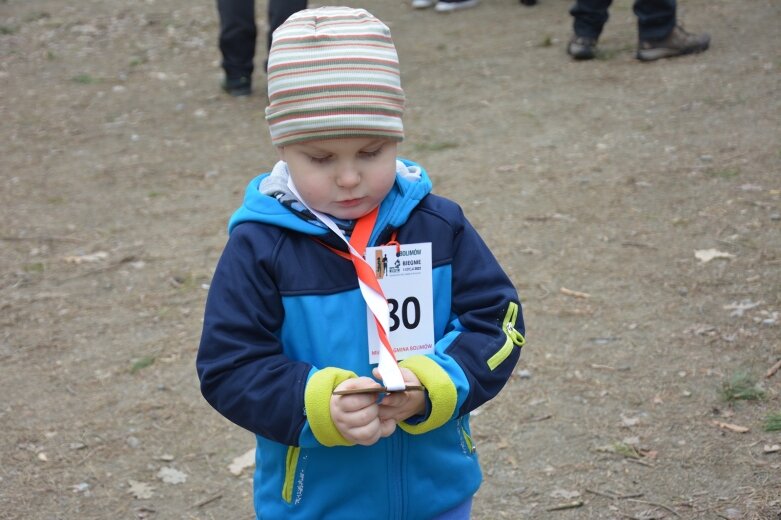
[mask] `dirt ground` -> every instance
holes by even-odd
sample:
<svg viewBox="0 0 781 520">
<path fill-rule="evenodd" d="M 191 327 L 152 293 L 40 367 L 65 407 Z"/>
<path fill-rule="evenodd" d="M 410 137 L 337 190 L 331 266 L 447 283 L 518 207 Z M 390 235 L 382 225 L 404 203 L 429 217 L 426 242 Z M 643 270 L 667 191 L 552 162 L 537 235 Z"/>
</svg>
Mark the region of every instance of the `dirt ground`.
<svg viewBox="0 0 781 520">
<path fill-rule="evenodd" d="M 449 15 L 414 11 L 402 0 L 368 0 L 346 4 L 366 7 L 390 25 L 399 50 L 408 105 L 402 154 L 426 166 L 437 191 L 458 201 L 514 279 L 524 302 L 528 341 L 519 368 L 501 396 L 474 413 L 473 428 L 486 479 L 475 501 L 474 519 L 781 519 L 781 433 L 768 422 L 781 411 L 781 372 L 770 376 L 781 357 L 781 4 L 775 0 L 680 0 L 679 16 L 689 29 L 713 34 L 712 48 L 704 54 L 648 64 L 634 60 L 635 24 L 629 0 L 615 0 L 597 61 L 572 63 L 563 50 L 570 31 L 569 0 L 544 0 L 531 9 L 513 0 L 484 0 L 478 8 Z M 274 163 L 264 119 L 263 74 L 255 73 L 256 95 L 244 100 L 221 94 L 216 11 L 212 1 L 160 0 L 0 0 L 0 128 L 3 144 L 0 193 L 0 519 L 251 519 L 251 469 L 230 464 L 253 446 L 253 436 L 222 419 L 200 396 L 194 366 L 206 289 L 226 236 L 226 223 L 250 178 Z M 742 377 L 753 400 L 734 398 Z"/>
</svg>

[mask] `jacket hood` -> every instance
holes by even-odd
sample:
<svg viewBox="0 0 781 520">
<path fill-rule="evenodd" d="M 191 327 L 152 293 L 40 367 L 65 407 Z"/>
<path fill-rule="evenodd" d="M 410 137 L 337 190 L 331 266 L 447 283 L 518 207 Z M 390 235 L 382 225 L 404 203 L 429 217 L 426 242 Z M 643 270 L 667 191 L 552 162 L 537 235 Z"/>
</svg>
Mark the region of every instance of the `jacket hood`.
<svg viewBox="0 0 781 520">
<path fill-rule="evenodd" d="M 405 159 L 399 159 L 396 163 L 396 180 L 391 190 L 382 201 L 378 218 L 370 243 L 375 239 L 378 232 L 388 226 L 397 228 L 405 223 L 410 213 L 432 189 L 432 183 L 425 170 L 418 164 Z M 268 224 L 302 233 L 313 235 L 322 235 L 328 233 L 328 229 L 316 222 L 306 221 L 288 209 L 275 198 L 260 191 L 261 182 L 272 173 L 268 172 L 260 175 L 251 180 L 246 189 L 242 206 L 235 211 L 229 221 L 228 228 L 229 233 L 239 224 L 245 222 L 256 222 Z"/>
</svg>

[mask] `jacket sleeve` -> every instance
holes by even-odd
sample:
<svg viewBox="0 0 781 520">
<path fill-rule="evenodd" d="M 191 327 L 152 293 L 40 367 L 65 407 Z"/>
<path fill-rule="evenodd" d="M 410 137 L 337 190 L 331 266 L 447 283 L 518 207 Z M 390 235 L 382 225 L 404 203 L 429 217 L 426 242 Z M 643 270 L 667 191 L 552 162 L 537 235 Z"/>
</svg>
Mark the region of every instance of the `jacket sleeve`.
<svg viewBox="0 0 781 520">
<path fill-rule="evenodd" d="M 423 433 L 440 426 L 454 417 L 465 415 L 497 395 L 509 378 L 519 358 L 525 331 L 520 302 L 515 288 L 487 246 L 459 209 L 460 218 L 451 220 L 453 244 L 450 261 L 450 319 L 441 338 L 436 342 L 434 355 L 413 356 L 403 361 L 402 365 L 412 370 L 427 389 L 432 412 L 425 421 L 414 425 L 404 423 L 400 426 L 410 433 Z"/>
<path fill-rule="evenodd" d="M 281 238 L 262 226 L 242 225 L 234 229 L 219 261 L 210 286 L 206 304 L 203 328 L 196 363 L 202 394 L 213 407 L 229 420 L 254 433 L 287 445 L 297 445 L 299 434 L 305 422 L 304 401 L 305 386 L 312 367 L 307 363 L 293 361 L 284 355 L 276 333 L 280 329 L 284 315 L 281 299 L 272 276 L 274 250 Z"/>
</svg>

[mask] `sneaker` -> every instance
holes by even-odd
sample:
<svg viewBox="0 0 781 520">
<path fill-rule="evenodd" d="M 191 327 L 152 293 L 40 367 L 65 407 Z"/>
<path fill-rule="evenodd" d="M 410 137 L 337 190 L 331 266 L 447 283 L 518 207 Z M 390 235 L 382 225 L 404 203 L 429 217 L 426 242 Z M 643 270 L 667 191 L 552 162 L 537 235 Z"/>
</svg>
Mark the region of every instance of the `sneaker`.
<svg viewBox="0 0 781 520">
<path fill-rule="evenodd" d="M 432 7 L 435 3 L 435 0 L 412 0 L 411 2 L 411 6 L 416 9 L 424 9 Z"/>
<path fill-rule="evenodd" d="M 699 34 L 694 34 L 686 32 L 682 27 L 676 26 L 670 34 L 664 40 L 648 41 L 640 41 L 636 57 L 642 61 L 651 61 L 694 53 L 702 52 L 708 49 L 710 41 L 710 37 L 707 33 Z"/>
<path fill-rule="evenodd" d="M 226 77 L 221 83 L 221 87 L 225 92 L 234 97 L 240 97 L 249 96 L 252 92 L 251 78 L 244 76 L 233 78 Z"/>
<path fill-rule="evenodd" d="M 595 58 L 597 39 L 593 38 L 585 37 L 574 35 L 567 45 L 567 52 L 574 60 L 589 60 Z"/>
<path fill-rule="evenodd" d="M 438 0 L 435 6 L 435 11 L 440 12 L 450 12 L 463 9 L 471 8 L 477 6 L 480 0 Z"/>
</svg>

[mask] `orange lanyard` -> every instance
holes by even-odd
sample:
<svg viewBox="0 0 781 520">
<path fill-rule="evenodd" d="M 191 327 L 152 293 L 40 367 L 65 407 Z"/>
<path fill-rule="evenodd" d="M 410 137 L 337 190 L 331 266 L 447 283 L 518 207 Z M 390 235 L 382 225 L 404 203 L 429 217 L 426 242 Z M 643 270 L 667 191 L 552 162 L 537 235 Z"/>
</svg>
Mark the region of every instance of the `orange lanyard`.
<svg viewBox="0 0 781 520">
<path fill-rule="evenodd" d="M 375 225 L 379 211 L 379 206 L 369 213 L 358 219 L 355 225 L 351 236 L 349 242 L 356 250 L 360 255 L 364 255 L 372 231 Z"/>
<path fill-rule="evenodd" d="M 377 206 L 374 210 L 360 218 L 356 223 L 352 234 L 350 238 L 350 243 L 360 256 L 358 259 L 351 253 L 350 258 L 354 266 L 359 279 L 384 298 L 384 294 L 373 270 L 363 258 L 372 231 L 376 222 L 379 209 Z"/>
</svg>

